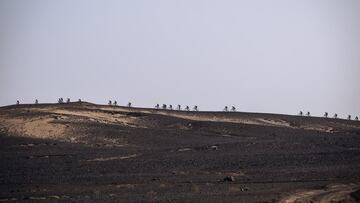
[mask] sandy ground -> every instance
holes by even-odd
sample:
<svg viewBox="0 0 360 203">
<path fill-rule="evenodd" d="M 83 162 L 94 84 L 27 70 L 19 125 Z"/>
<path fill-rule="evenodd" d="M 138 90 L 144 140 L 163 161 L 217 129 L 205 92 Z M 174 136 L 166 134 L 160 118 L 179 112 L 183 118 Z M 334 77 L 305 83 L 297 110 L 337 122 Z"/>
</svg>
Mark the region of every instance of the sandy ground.
<svg viewBox="0 0 360 203">
<path fill-rule="evenodd" d="M 62 124 L 55 123 L 55 119 L 49 116 L 43 117 L 36 117 L 28 119 L 20 118 L 12 118 L 8 116 L 0 116 L 0 123 L 1 128 L 7 130 L 11 134 L 15 135 L 36 138 L 42 138 L 59 140 L 66 137 L 66 126 Z"/>
<path fill-rule="evenodd" d="M 360 122 L 337 119 L 313 118 L 283 115 L 224 112 L 189 112 L 93 105 L 88 103 L 73 103 L 60 105 L 48 104 L 0 107 L 0 138 L 1 144 L 0 155 L 0 201 L 79 201 L 88 202 L 95 201 L 148 202 L 309 202 L 357 202 L 356 195 L 360 185 Z M 222 181 L 227 176 L 235 177 L 233 182 Z"/>
<path fill-rule="evenodd" d="M 355 202 L 355 201 L 351 196 L 350 194 L 360 189 L 360 184 L 358 183 L 352 183 L 348 184 L 335 184 L 327 186 L 321 189 L 301 191 L 300 192 L 296 192 L 280 200 L 281 203 L 307 202 L 317 202 L 321 203 L 338 202 Z"/>
</svg>

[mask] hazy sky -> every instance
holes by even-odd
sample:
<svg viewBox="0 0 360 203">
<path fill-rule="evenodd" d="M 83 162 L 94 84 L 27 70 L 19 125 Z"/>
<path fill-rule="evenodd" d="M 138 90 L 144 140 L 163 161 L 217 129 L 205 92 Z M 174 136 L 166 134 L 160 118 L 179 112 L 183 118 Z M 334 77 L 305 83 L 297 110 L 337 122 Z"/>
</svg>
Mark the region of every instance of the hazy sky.
<svg viewBox="0 0 360 203">
<path fill-rule="evenodd" d="M 162 0 L 95 1 L 85 0 L 34 0 L 30 1 L 10 0 L 0 0 L 0 105 L 14 104 L 18 99 L 23 103 L 32 103 L 37 98 L 42 102 L 56 102 L 59 97 L 75 99 L 81 98 L 90 102 L 105 103 L 110 99 L 122 104 L 132 101 L 135 106 L 153 107 L 157 103 L 198 105 L 201 110 L 221 110 L 224 105 L 235 105 L 240 111 L 285 113 L 294 114 L 301 110 L 320 115 L 327 110 L 332 116 L 335 111 L 341 116 L 349 114 L 360 116 L 360 0 L 354 0 L 216 0 Z"/>
</svg>

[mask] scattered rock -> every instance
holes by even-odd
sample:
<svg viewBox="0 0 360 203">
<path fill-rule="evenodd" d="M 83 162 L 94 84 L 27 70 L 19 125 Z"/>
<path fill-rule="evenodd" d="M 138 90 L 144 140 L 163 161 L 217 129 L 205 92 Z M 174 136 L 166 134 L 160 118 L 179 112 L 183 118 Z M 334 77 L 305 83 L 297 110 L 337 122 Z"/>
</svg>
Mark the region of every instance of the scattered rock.
<svg viewBox="0 0 360 203">
<path fill-rule="evenodd" d="M 241 187 L 240 190 L 243 191 L 247 191 L 250 190 L 246 187 Z"/>
<path fill-rule="evenodd" d="M 152 191 L 147 192 L 145 196 L 145 197 L 151 201 L 153 201 L 157 199 L 157 193 L 155 191 L 151 190 Z"/>
<path fill-rule="evenodd" d="M 241 187 L 237 186 L 229 186 L 228 190 L 231 192 L 241 192 L 248 191 L 248 188 L 246 187 L 239 186 Z"/>
<path fill-rule="evenodd" d="M 223 182 L 234 182 L 235 180 L 236 179 L 232 176 L 226 176 L 223 180 Z"/>
<path fill-rule="evenodd" d="M 211 148 L 210 149 L 214 150 L 218 150 L 218 146 L 214 145 L 209 147 Z"/>
</svg>

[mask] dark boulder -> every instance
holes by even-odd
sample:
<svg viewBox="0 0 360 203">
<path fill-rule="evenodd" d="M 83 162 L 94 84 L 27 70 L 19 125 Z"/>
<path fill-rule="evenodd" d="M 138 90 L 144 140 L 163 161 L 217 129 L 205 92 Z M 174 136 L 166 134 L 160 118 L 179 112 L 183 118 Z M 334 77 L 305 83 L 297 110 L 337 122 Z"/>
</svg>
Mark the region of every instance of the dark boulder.
<svg viewBox="0 0 360 203">
<path fill-rule="evenodd" d="M 223 182 L 234 182 L 235 180 L 236 179 L 232 176 L 226 176 L 223 180 Z"/>
</svg>

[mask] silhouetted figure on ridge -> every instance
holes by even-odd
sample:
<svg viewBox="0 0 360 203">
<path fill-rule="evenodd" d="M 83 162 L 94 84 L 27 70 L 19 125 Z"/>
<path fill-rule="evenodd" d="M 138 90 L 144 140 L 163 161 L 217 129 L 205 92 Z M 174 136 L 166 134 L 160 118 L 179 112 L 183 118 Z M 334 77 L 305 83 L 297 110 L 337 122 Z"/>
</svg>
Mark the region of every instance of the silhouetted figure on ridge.
<svg viewBox="0 0 360 203">
<path fill-rule="evenodd" d="M 337 119 L 338 116 L 335 112 L 334 117 L 334 119 Z"/>
<path fill-rule="evenodd" d="M 299 113 L 299 116 L 303 116 L 303 112 L 301 110 Z"/>
<path fill-rule="evenodd" d="M 355 121 L 358 121 L 359 119 L 357 115 L 355 118 Z"/>
<path fill-rule="evenodd" d="M 194 111 L 198 111 L 198 106 L 196 104 L 193 109 Z"/>
<path fill-rule="evenodd" d="M 307 115 L 309 118 L 311 116 L 310 112 L 307 112 L 306 116 Z"/>
<path fill-rule="evenodd" d="M 38 99 L 36 99 L 35 102 L 35 104 L 38 104 Z"/>
<path fill-rule="evenodd" d="M 155 108 L 158 109 L 160 108 L 160 105 L 158 104 L 156 104 Z"/>
<path fill-rule="evenodd" d="M 114 106 L 117 106 L 117 101 L 115 99 L 114 104 Z"/>
<path fill-rule="evenodd" d="M 130 102 L 128 102 L 128 106 L 127 104 L 128 108 L 130 108 L 132 107 L 132 103 Z"/>
<path fill-rule="evenodd" d="M 228 110 L 228 106 L 225 106 L 223 110 L 223 111 L 227 112 Z"/>
<path fill-rule="evenodd" d="M 186 106 L 185 109 L 186 111 L 190 111 L 190 110 L 189 106 Z"/>
<path fill-rule="evenodd" d="M 19 105 L 20 103 L 18 99 L 16 102 L 16 105 Z"/>
<path fill-rule="evenodd" d="M 171 104 L 169 106 L 169 110 L 173 110 L 173 108 Z"/>
<path fill-rule="evenodd" d="M 112 105 L 112 101 L 110 100 L 109 99 L 108 105 L 112 106 L 110 105 Z"/>
<path fill-rule="evenodd" d="M 70 103 L 70 98 L 67 98 L 67 103 Z"/>
<path fill-rule="evenodd" d="M 231 110 L 232 112 L 236 112 L 236 110 L 235 106 L 232 106 Z"/>
<path fill-rule="evenodd" d="M 181 105 L 177 105 L 177 110 L 181 111 L 179 110 L 181 110 Z"/>
<path fill-rule="evenodd" d="M 162 109 L 166 110 L 167 109 L 167 105 L 165 104 L 163 104 L 162 107 Z"/>
<path fill-rule="evenodd" d="M 324 115 L 325 118 L 328 118 L 328 112 L 325 112 Z"/>
<path fill-rule="evenodd" d="M 351 120 L 351 114 L 350 116 L 349 114 L 347 119 L 350 120 Z"/>
</svg>

